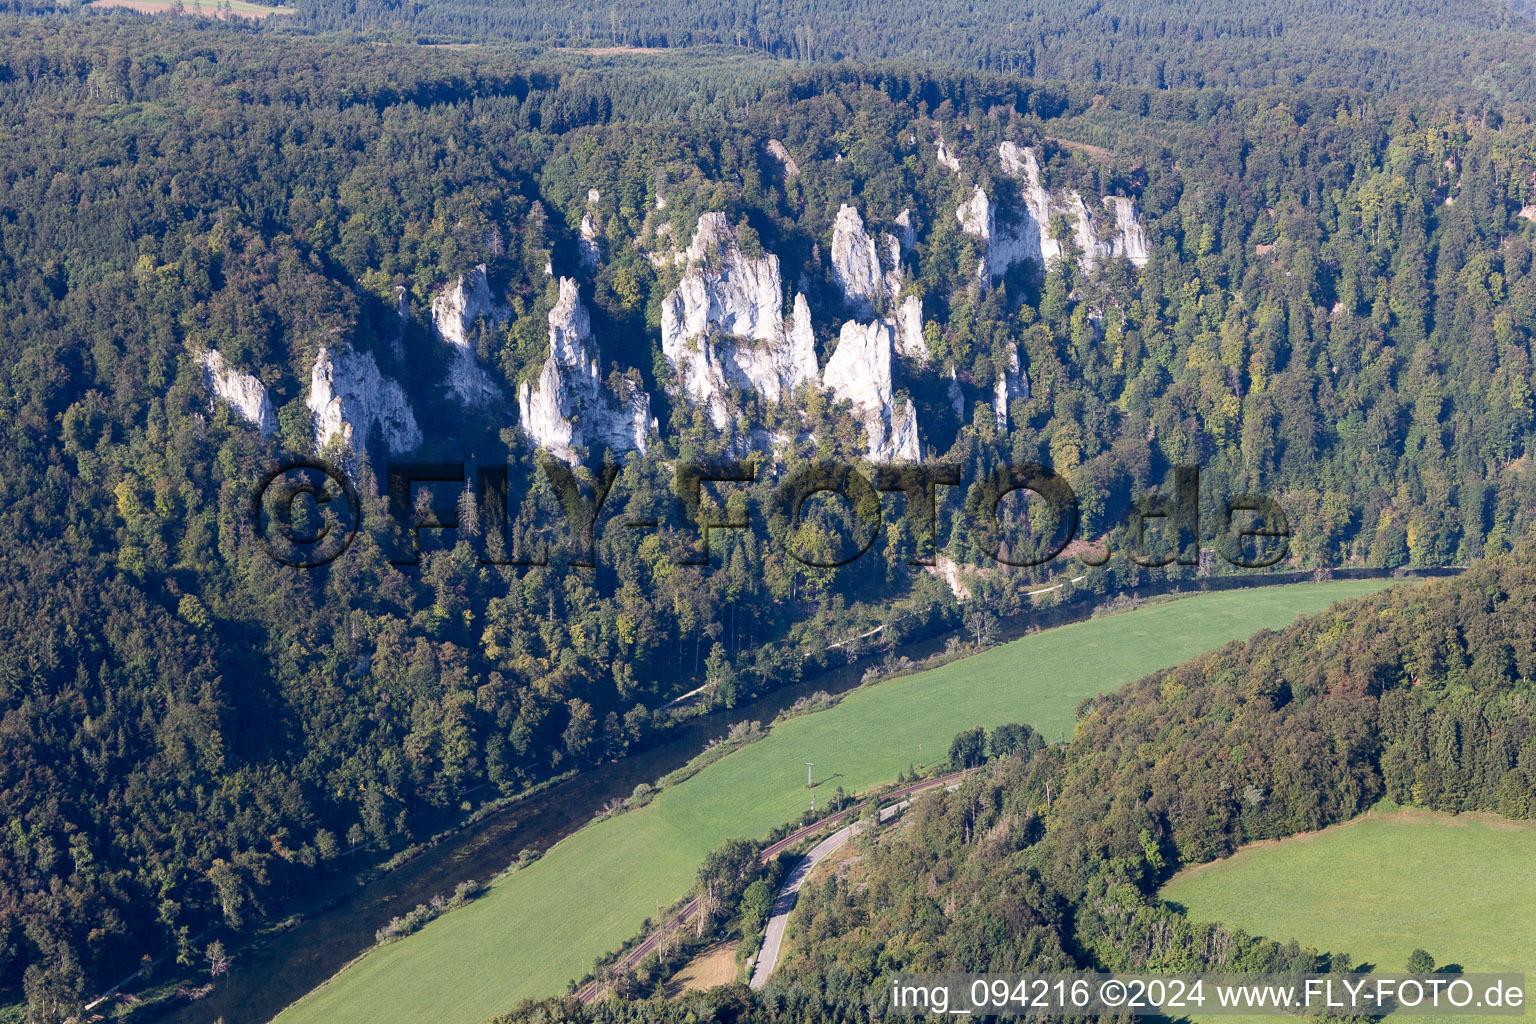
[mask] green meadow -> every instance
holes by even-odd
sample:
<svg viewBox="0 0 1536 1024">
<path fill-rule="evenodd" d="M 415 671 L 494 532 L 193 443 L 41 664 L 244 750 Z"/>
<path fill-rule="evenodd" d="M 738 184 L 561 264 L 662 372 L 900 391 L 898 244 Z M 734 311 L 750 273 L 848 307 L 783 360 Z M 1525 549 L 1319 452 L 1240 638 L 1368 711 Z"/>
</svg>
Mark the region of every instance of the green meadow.
<svg viewBox="0 0 1536 1024">
<path fill-rule="evenodd" d="M 1411 950 L 1423 947 L 1441 964 L 1457 963 L 1467 972 L 1536 971 L 1536 823 L 1514 822 L 1487 815 L 1448 816 L 1424 810 L 1371 815 L 1315 833 L 1245 848 L 1227 859 L 1181 872 L 1162 889 L 1163 898 L 1184 905 L 1194 920 L 1218 920 L 1256 934 L 1350 955 L 1357 965 L 1369 962 L 1379 973 L 1403 973 Z"/>
<path fill-rule="evenodd" d="M 973 726 L 1026 721 L 1052 741 L 1069 733 L 1079 701 L 1265 628 L 1278 628 L 1334 602 L 1377 590 L 1385 581 L 1344 581 L 1200 595 L 1038 633 L 945 666 L 857 690 L 832 709 L 780 723 L 763 739 L 734 752 L 636 810 L 582 829 L 530 866 L 501 880 L 476 902 L 440 918 L 407 939 L 373 950 L 278 1016 L 280 1024 L 363 1021 L 373 1024 L 478 1024 L 524 997 L 557 993 L 597 956 L 637 932 L 645 919 L 685 894 L 705 853 L 729 837 L 758 837 L 797 816 L 808 804 L 805 762 L 815 762 L 818 798 L 825 800 L 837 785 L 855 793 L 892 780 L 912 763 L 941 761 L 955 732 Z"/>
</svg>

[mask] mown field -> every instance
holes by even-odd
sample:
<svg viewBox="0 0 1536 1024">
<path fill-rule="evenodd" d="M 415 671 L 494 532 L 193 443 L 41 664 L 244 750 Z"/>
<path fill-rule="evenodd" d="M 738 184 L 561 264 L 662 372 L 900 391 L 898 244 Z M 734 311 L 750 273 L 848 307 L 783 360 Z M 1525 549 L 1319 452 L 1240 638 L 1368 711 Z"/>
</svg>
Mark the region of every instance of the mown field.
<svg viewBox="0 0 1536 1024">
<path fill-rule="evenodd" d="M 176 0 L 89 0 L 89 6 L 100 8 L 122 7 L 146 13 L 170 13 L 174 11 Z M 230 0 L 230 14 L 255 18 L 289 15 L 294 13 L 294 7 L 281 7 L 251 3 L 246 0 Z M 202 13 L 211 17 L 221 17 L 222 0 L 203 0 Z M 184 13 L 191 15 L 197 13 L 194 0 L 183 0 Z"/>
<path fill-rule="evenodd" d="M 597 955 L 637 932 L 644 920 L 685 893 L 704 854 L 728 837 L 757 837 L 798 815 L 808 804 L 804 762 L 815 762 L 819 799 L 825 800 L 837 785 L 856 792 L 890 781 L 913 762 L 941 760 L 954 733 L 972 726 L 1027 721 L 1053 741 L 1071 730 L 1079 701 L 1264 628 L 1277 628 L 1339 600 L 1377 590 L 1384 581 L 1350 581 L 1265 588 L 1197 596 L 1039 633 L 955 663 L 860 690 L 830 710 L 790 720 L 639 809 L 584 829 L 564 841 L 536 863 L 506 878 L 475 903 L 439 919 L 408 939 L 374 950 L 279 1016 L 280 1024 L 367 1021 L 371 1024 L 477 1024 L 525 997 L 557 992 Z"/>
<path fill-rule="evenodd" d="M 1222 861 L 1186 870 L 1170 881 L 1160 895 L 1185 906 L 1195 920 L 1219 920 L 1257 934 L 1351 955 L 1357 964 L 1369 963 L 1382 973 L 1402 973 L 1413 948 L 1426 948 L 1439 964 L 1458 963 L 1467 972 L 1536 971 L 1536 827 L 1536 823 L 1510 821 L 1486 814 L 1454 816 L 1414 810 L 1372 815 L 1308 835 L 1249 847 Z"/>
</svg>

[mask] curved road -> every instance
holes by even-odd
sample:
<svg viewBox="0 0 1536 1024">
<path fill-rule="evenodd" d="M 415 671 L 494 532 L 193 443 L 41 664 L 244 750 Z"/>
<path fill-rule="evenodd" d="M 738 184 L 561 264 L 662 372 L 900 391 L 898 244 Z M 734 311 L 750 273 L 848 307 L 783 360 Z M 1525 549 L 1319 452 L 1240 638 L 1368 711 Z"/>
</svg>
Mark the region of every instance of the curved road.
<svg viewBox="0 0 1536 1024">
<path fill-rule="evenodd" d="M 634 967 L 647 955 L 655 950 L 667 934 L 674 933 L 694 918 L 699 909 L 699 900 L 696 895 L 674 915 L 603 972 L 606 977 L 614 977 Z M 798 829 L 767 847 L 759 855 L 760 862 L 766 863 L 785 850 L 829 825 L 835 825 L 862 812 L 868 801 L 866 800 L 842 810 L 824 819 Z M 940 786 L 953 788 L 967 772 L 956 772 L 938 778 L 922 781 L 893 791 L 886 796 L 900 798 L 900 804 L 881 809 L 881 821 L 885 820 L 907 804 L 913 795 Z M 591 1001 L 608 989 L 608 984 L 599 977 L 578 990 L 578 998 L 584 1003 Z M 828 849 L 827 853 L 841 845 L 856 826 L 856 822 L 844 827 L 813 850 L 813 854 L 839 835 L 844 837 Z M 791 873 L 791 879 L 799 872 L 801 881 L 810 868 L 801 873 L 800 869 L 805 863 L 804 858 Z M 775 921 L 779 916 L 779 904 L 785 897 L 782 889 L 774 904 Z M 760 953 L 759 964 L 768 962 L 767 972 L 772 972 L 773 963 Z M 760 987 L 755 973 L 752 987 Z M 780 922 L 779 933 L 782 937 L 783 926 Z M 776 942 L 774 958 L 778 955 Z"/>
<path fill-rule="evenodd" d="M 775 899 L 770 920 L 765 931 L 764 940 L 755 964 L 750 986 L 754 990 L 764 987 L 776 966 L 789 916 L 798 901 L 798 893 L 805 880 L 818 864 L 838 849 L 861 830 L 862 821 L 857 821 L 843 827 L 812 848 L 796 865 L 787 877 Z M 882 824 L 894 817 L 911 803 L 909 797 L 880 809 L 879 820 Z M 957 789 L 959 774 L 942 780 L 935 780 L 933 786 L 943 783 L 948 790 Z"/>
</svg>

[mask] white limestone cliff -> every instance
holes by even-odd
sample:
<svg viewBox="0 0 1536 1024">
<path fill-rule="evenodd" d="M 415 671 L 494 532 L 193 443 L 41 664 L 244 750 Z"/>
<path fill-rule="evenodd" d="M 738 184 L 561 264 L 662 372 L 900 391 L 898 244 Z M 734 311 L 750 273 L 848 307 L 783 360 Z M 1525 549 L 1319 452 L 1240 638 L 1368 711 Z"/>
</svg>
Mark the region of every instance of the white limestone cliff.
<svg viewBox="0 0 1536 1024">
<path fill-rule="evenodd" d="M 882 274 L 878 252 L 874 240 L 864 231 L 864 223 L 858 211 L 844 203 L 840 208 L 834 227 L 831 249 L 832 277 L 850 303 L 868 305 L 882 290 Z"/>
<path fill-rule="evenodd" d="M 580 224 L 578 242 L 581 262 L 584 268 L 589 269 L 595 268 L 601 260 L 600 232 L 592 211 L 585 211 Z"/>
<path fill-rule="evenodd" d="M 941 134 L 936 141 L 936 153 L 938 162 L 955 173 L 960 173 L 961 167 L 959 160 L 950 151 L 944 138 Z"/>
<path fill-rule="evenodd" d="M 976 274 L 983 286 L 989 283 L 993 273 L 1003 273 L 1007 268 L 1007 264 L 997 261 L 992 242 L 994 231 L 994 211 L 991 201 L 982 187 L 977 184 L 968 200 L 962 202 L 956 209 L 956 216 L 962 231 L 979 239 L 984 243 Z"/>
<path fill-rule="evenodd" d="M 276 432 L 278 425 L 276 414 L 265 388 L 254 375 L 241 372 L 231 367 L 217 350 L 209 349 L 196 358 L 203 371 L 204 385 L 213 395 L 227 403 L 240 417 L 256 427 L 262 436 L 269 436 Z"/>
<path fill-rule="evenodd" d="M 955 367 L 951 365 L 948 371 L 948 397 L 956 415 L 963 423 L 965 419 L 965 408 L 964 395 L 958 381 Z"/>
<path fill-rule="evenodd" d="M 777 139 L 769 139 L 766 145 L 766 151 L 781 165 L 786 181 L 795 177 L 800 173 L 798 166 L 782 142 Z"/>
<path fill-rule="evenodd" d="M 904 253 L 913 249 L 916 243 L 916 229 L 912 212 L 909 208 L 904 208 L 898 215 L 895 222 L 898 229 L 898 237 L 902 252 Z"/>
<path fill-rule="evenodd" d="M 852 207 L 843 203 L 836 220 L 830 251 L 833 277 L 848 302 L 863 313 L 869 313 L 878 308 L 882 309 L 899 294 L 902 282 L 901 264 L 902 244 L 894 234 L 882 233 L 879 243 L 866 232 L 862 216 Z"/>
<path fill-rule="evenodd" d="M 817 367 L 809 308 L 803 296 L 797 295 L 790 320 L 783 317 L 779 260 L 771 252 L 752 259 L 741 252 L 736 236 L 723 213 L 703 214 L 686 253 L 687 269 L 680 283 L 662 302 L 662 350 L 673 369 L 680 394 L 705 408 L 717 429 L 730 427 L 734 414 L 728 390 L 733 386 L 752 390 L 769 402 L 781 403 L 802 383 L 816 380 Z"/>
<path fill-rule="evenodd" d="M 1102 201 L 1112 212 L 1115 234 L 1112 240 L 1114 255 L 1124 255 L 1134 266 L 1143 267 L 1150 258 L 1150 247 L 1146 232 L 1139 219 L 1139 211 L 1134 201 L 1125 197 L 1105 196 Z"/>
<path fill-rule="evenodd" d="M 909 295 L 902 303 L 897 316 L 896 348 L 899 355 L 913 361 L 919 366 L 927 366 L 930 356 L 923 329 L 922 302 L 917 295 Z"/>
<path fill-rule="evenodd" d="M 1072 240 L 1081 254 L 1082 266 L 1090 273 L 1109 260 L 1123 255 L 1136 267 L 1144 266 L 1150 256 L 1150 247 L 1134 201 L 1124 197 L 1102 197 L 1105 213 L 1096 218 L 1080 194 L 1072 190 L 1057 198 L 1042 186 L 1038 158 L 1033 150 L 1005 140 L 999 147 L 999 158 L 1004 172 L 1019 181 L 1023 207 L 1014 223 L 998 223 L 995 209 L 980 187 L 955 211 L 963 229 L 987 242 L 986 273 L 998 276 L 1023 259 L 1048 267 L 1063 257 L 1062 242 L 1051 236 L 1050 225 L 1055 215 L 1064 215 L 1072 226 Z"/>
<path fill-rule="evenodd" d="M 467 406 L 484 404 L 501 398 L 501 391 L 477 360 L 471 333 L 476 322 L 482 319 L 494 324 L 504 321 L 508 313 L 494 302 L 489 285 L 486 266 L 482 264 L 462 276 L 453 286 L 446 288 L 434 297 L 431 307 L 432 320 L 438 336 L 452 347 L 445 384 L 458 403 Z"/>
<path fill-rule="evenodd" d="M 598 350 L 591 331 L 590 315 L 581 301 L 575 280 L 560 278 L 560 298 L 549 313 L 550 347 L 536 386 L 525 380 L 517 390 L 521 426 L 535 443 L 569 464 L 580 460 L 579 448 L 599 444 L 615 451 L 645 451 L 650 415 L 648 394 L 626 379 L 617 393 L 602 381 Z"/>
<path fill-rule="evenodd" d="M 334 349 L 321 346 L 311 372 L 310 392 L 306 404 L 312 414 L 316 447 L 323 450 L 334 441 L 351 454 L 360 454 L 374 440 L 381 442 L 392 455 L 408 452 L 421 444 L 422 436 L 406 395 L 399 383 L 381 373 L 372 354 L 341 347 Z"/>
<path fill-rule="evenodd" d="M 866 324 L 848 320 L 842 327 L 838 344 L 823 373 L 822 382 L 837 400 L 848 400 L 866 429 L 869 459 L 878 463 L 900 460 L 919 460 L 920 452 L 915 409 L 910 401 L 905 401 L 899 410 L 893 405 L 892 364 L 894 348 L 894 331 L 890 322 L 878 321 Z"/>
<path fill-rule="evenodd" d="M 1027 374 L 1021 369 L 1016 345 L 1009 352 L 1009 360 L 1004 372 L 997 377 L 994 387 L 993 407 L 999 432 L 1007 433 L 1009 422 L 1009 403 L 1016 398 L 1028 399 L 1029 395 L 1029 384 Z"/>
</svg>

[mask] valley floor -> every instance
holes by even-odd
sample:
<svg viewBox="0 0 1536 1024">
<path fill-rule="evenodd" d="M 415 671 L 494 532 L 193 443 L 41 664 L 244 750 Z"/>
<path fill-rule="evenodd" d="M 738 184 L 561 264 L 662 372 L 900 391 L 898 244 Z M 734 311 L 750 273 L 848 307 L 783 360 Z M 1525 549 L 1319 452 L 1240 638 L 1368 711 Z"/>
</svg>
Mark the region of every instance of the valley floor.
<svg viewBox="0 0 1536 1024">
<path fill-rule="evenodd" d="M 955 663 L 857 691 L 827 711 L 792 719 L 640 808 L 578 831 L 537 862 L 497 883 L 484 898 L 433 922 L 410 938 L 373 951 L 278 1016 L 281 1024 L 358 1020 L 389 1024 L 430 1020 L 444 1024 L 477 1024 L 525 997 L 554 994 L 597 955 L 636 933 L 645 919 L 686 892 L 705 853 L 727 838 L 760 836 L 797 816 L 808 802 L 804 762 L 815 762 L 821 800 L 837 787 L 856 793 L 892 780 L 911 765 L 941 761 L 954 734 L 972 726 L 1026 721 L 1052 741 L 1068 734 L 1079 701 L 1264 628 L 1279 628 L 1334 601 L 1378 590 L 1386 580 L 1281 586 L 1195 596 L 1039 633 Z"/>
</svg>

